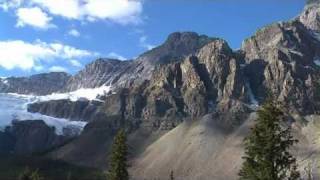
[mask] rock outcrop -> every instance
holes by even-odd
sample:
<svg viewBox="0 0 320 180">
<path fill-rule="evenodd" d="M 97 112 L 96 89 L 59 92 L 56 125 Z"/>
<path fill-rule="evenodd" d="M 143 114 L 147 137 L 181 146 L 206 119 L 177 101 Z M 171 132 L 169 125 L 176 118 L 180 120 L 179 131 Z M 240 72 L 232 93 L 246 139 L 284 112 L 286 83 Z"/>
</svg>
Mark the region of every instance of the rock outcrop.
<svg viewBox="0 0 320 180">
<path fill-rule="evenodd" d="M 41 114 L 53 117 L 59 118 L 68 119 L 72 121 L 90 121 L 94 118 L 99 114 L 99 109 L 102 105 L 103 103 L 99 101 L 78 100 L 74 102 L 66 99 L 62 99 L 64 100 L 56 100 L 40 102 L 29 104 L 27 110 L 32 113 L 41 113 Z"/>
<path fill-rule="evenodd" d="M 172 33 L 164 44 L 141 55 L 136 60 L 126 61 L 100 59 L 90 64 L 83 70 L 69 79 L 61 91 L 71 91 L 81 88 L 95 88 L 106 84 L 112 86 L 112 91 L 99 99 L 103 102 L 93 101 L 78 101 L 60 100 L 30 104 L 28 110 L 56 117 L 89 121 L 82 134 L 73 141 L 49 153 L 48 156 L 81 165 L 103 167 L 106 163 L 104 158 L 110 150 L 110 145 L 115 132 L 120 128 L 126 129 L 130 146 L 134 147 L 134 151 L 129 158 L 133 160 L 131 171 L 135 179 L 166 178 L 173 169 L 179 179 L 234 179 L 241 163 L 241 156 L 243 152 L 242 139 L 247 135 L 255 117 L 253 113 L 258 107 L 271 94 L 282 103 L 286 110 L 296 117 L 320 113 L 320 50 L 319 7 L 317 3 L 312 3 L 306 7 L 301 15 L 291 21 L 275 23 L 259 30 L 256 34 L 244 41 L 240 50 L 233 51 L 224 40 L 190 33 Z M 300 120 L 291 124 L 295 127 L 295 135 L 302 140 L 316 136 L 315 130 L 310 134 L 303 132 L 305 119 L 295 118 Z M 14 134 L 10 136 L 0 136 L 0 140 L 19 136 L 24 141 L 32 141 L 32 136 L 26 135 L 22 137 Z M 301 148 L 296 151 L 301 159 L 307 157 L 298 153 L 311 153 Z M 304 141 L 306 147 L 313 147 L 311 142 Z M 55 137 L 48 141 L 50 145 L 56 142 Z M 49 130 L 41 125 L 39 129 Z M 34 138 L 43 144 L 42 139 Z M 51 133 L 43 135 L 51 137 Z M 36 146 L 29 151 L 40 147 Z"/>
<path fill-rule="evenodd" d="M 5 131 L 0 133 L 0 147 L 6 146 L 3 150 L 1 147 L 1 151 L 6 150 L 2 153 L 11 153 L 19 155 L 28 155 L 40 153 L 44 153 L 60 146 L 70 141 L 74 136 L 61 136 L 56 134 L 54 128 L 48 126 L 41 120 L 27 120 L 25 121 L 13 121 L 12 126 L 6 128 Z"/>
<path fill-rule="evenodd" d="M 94 88 L 99 87 L 105 84 L 110 85 L 114 84 L 118 81 L 121 76 L 125 75 L 132 64 L 132 61 L 123 61 L 112 59 L 99 59 L 89 64 L 82 70 L 75 75 L 68 81 L 66 87 L 63 89 L 66 91 L 73 91 L 82 88 Z"/>
<path fill-rule="evenodd" d="M 290 111 L 295 113 L 310 114 L 319 112 L 320 108 L 318 102 L 313 100 L 317 99 L 317 95 L 320 74 L 319 67 L 316 62 L 320 52 L 320 41 L 316 35 L 317 28 L 319 21 L 319 9 L 313 6 L 306 9 L 300 17 L 289 22 L 275 23 L 260 30 L 252 37 L 244 41 L 242 46 L 242 50 L 245 54 L 245 60 L 246 64 L 245 71 L 249 80 L 251 83 L 253 92 L 258 99 L 262 101 L 271 93 L 287 107 Z"/>
</svg>

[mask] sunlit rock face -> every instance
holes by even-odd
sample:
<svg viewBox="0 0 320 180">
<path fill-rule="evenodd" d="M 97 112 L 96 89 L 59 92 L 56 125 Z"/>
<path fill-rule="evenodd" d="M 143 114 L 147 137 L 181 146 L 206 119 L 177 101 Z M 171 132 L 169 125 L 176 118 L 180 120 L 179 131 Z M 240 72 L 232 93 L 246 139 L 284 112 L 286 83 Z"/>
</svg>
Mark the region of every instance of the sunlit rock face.
<svg viewBox="0 0 320 180">
<path fill-rule="evenodd" d="M 38 142 L 45 147 L 59 146 L 61 136 L 78 135 L 75 139 L 49 153 L 48 157 L 64 160 L 75 164 L 96 167 L 105 167 L 107 161 L 105 157 L 110 150 L 113 136 L 119 128 L 125 128 L 128 133 L 128 142 L 133 149 L 129 159 L 134 163 L 130 169 L 135 179 L 167 178 L 171 170 L 184 179 L 236 179 L 243 151 L 243 139 L 248 133 L 256 117 L 255 112 L 271 93 L 282 104 L 286 111 L 294 116 L 288 118 L 295 128 L 294 134 L 303 141 L 301 148 L 295 151 L 303 161 L 319 143 L 315 139 L 318 123 L 310 124 L 310 120 L 301 117 L 320 113 L 320 54 L 319 7 L 317 3 L 311 2 L 300 15 L 290 21 L 275 23 L 258 30 L 255 34 L 244 41 L 240 50 L 232 50 L 226 41 L 218 38 L 212 38 L 191 32 L 179 32 L 171 34 L 163 44 L 141 55 L 134 60 L 123 61 L 112 59 L 99 59 L 89 64 L 81 71 L 71 77 L 67 76 L 59 86 L 37 91 L 29 88 L 30 78 L 23 79 L 28 85 L 13 92 L 31 94 L 45 94 L 45 96 L 18 96 L 26 99 L 6 100 L 8 106 L 0 103 L 0 108 L 13 109 L 12 113 L 6 114 L 5 124 L 10 125 L 9 129 L 0 131 L 0 141 L 9 142 L 3 148 L 8 152 L 16 147 L 11 138 L 16 137 L 21 138 L 21 147 L 26 145 L 22 142 Z M 9 78 L 2 78 L 0 87 L 23 87 L 24 84 L 13 86 Z M 20 121 L 12 124 L 10 116 L 18 116 L 20 120 L 39 119 L 44 121 Z M 30 145 L 30 152 L 43 147 Z M 32 135 L 47 137 L 48 142 Z M 293 119 L 299 119 L 296 123 Z M 44 86 L 46 81 L 42 81 Z"/>
<path fill-rule="evenodd" d="M 306 7 L 304 11 L 300 16 L 299 19 L 308 29 L 318 32 L 320 31 L 320 2 L 316 2 L 318 3 L 314 3 Z"/>
<path fill-rule="evenodd" d="M 290 111 L 298 113 L 314 113 L 320 111 L 319 103 L 313 100 L 317 98 L 319 71 L 316 60 L 320 53 L 320 40 L 318 35 L 319 27 L 319 5 L 313 5 L 307 7 L 299 17 L 288 22 L 276 23 L 266 27 L 260 30 L 253 36 L 244 41 L 241 49 L 245 54 L 245 60 L 247 64 L 246 73 L 253 85 L 253 93 L 261 100 L 265 98 L 269 92 L 275 95 L 277 99 L 285 103 Z M 255 72 L 255 68 L 260 70 Z"/>
</svg>

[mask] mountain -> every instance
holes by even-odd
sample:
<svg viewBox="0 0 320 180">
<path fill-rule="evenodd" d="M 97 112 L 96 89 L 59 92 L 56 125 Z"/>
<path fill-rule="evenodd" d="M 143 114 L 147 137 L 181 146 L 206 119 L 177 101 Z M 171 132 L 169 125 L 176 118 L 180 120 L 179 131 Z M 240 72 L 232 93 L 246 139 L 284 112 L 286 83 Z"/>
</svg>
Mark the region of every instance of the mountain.
<svg viewBox="0 0 320 180">
<path fill-rule="evenodd" d="M 24 94 L 45 95 L 50 94 L 54 92 L 57 92 L 64 88 L 66 85 L 71 76 L 66 73 L 60 72 L 50 72 L 52 73 L 47 73 L 39 74 L 28 77 L 17 77 L 1 78 L 0 81 L 0 92 L 3 93 L 13 93 Z"/>
<path fill-rule="evenodd" d="M 257 108 L 271 95 L 281 103 L 287 114 L 287 126 L 293 126 L 294 135 L 301 142 L 291 150 L 297 157 L 302 171 L 310 164 L 315 179 L 320 178 L 320 173 L 314 170 L 318 167 L 320 152 L 319 132 L 320 90 L 320 8 L 318 3 L 310 3 L 299 16 L 287 22 L 279 22 L 266 26 L 244 41 L 239 51 L 231 49 L 226 41 L 190 32 L 179 32 L 171 34 L 163 44 L 141 55 L 134 60 L 124 61 L 109 59 L 98 59 L 73 76 L 65 75 L 65 80 L 60 85 L 40 90 L 28 89 L 32 82 L 28 77 L 25 84 L 17 83 L 21 93 L 47 94 L 51 92 L 67 92 L 85 88 L 96 88 L 107 85 L 111 86 L 111 91 L 92 101 L 86 100 L 71 101 L 67 99 L 37 102 L 29 105 L 28 111 L 60 118 L 89 121 L 82 133 L 69 142 L 60 144 L 45 154 L 48 158 L 61 160 L 78 165 L 92 167 L 107 168 L 107 155 L 110 150 L 112 139 L 119 128 L 125 128 L 128 133 L 128 142 L 130 146 L 130 173 L 133 179 L 167 179 L 171 171 L 174 171 L 176 179 L 190 180 L 223 179 L 237 179 L 237 174 L 242 162 L 243 148 L 243 140 L 254 123 Z M 11 137 L 6 134 L 0 134 L 0 140 L 8 142 Z"/>
<path fill-rule="evenodd" d="M 65 89 L 65 91 L 73 91 L 82 88 L 92 88 L 99 87 L 105 84 L 111 85 L 118 81 L 119 78 L 125 74 L 128 69 L 132 65 L 132 61 L 123 61 L 112 59 L 99 59 L 89 64 L 82 70 L 72 77 L 70 79 L 67 83 Z"/>
</svg>

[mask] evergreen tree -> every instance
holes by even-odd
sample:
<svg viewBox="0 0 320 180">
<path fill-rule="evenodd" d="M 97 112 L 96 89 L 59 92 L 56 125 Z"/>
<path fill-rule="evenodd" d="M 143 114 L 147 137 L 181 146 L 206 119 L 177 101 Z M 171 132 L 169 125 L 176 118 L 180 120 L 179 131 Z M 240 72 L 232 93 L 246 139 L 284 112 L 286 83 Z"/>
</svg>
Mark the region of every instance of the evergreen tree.
<svg viewBox="0 0 320 180">
<path fill-rule="evenodd" d="M 44 180 L 44 179 L 38 172 L 38 170 L 33 171 L 28 168 L 27 168 L 19 175 L 18 180 Z"/>
<path fill-rule="evenodd" d="M 107 175 L 108 179 L 109 180 L 127 180 L 129 179 L 129 175 L 127 169 L 128 165 L 127 163 L 128 147 L 126 143 L 127 139 L 126 138 L 126 134 L 124 130 L 120 130 L 117 134 L 114 139 L 110 160 L 109 167 L 109 171 Z"/>
<path fill-rule="evenodd" d="M 171 171 L 170 176 L 170 180 L 174 180 L 174 173 L 175 172 Z"/>
<path fill-rule="evenodd" d="M 297 142 L 291 134 L 291 127 L 285 128 L 281 126 L 284 114 L 277 106 L 275 102 L 269 101 L 262 106 L 262 107 L 258 112 L 258 117 L 255 125 L 252 129 L 251 133 L 245 140 L 245 151 L 244 162 L 239 173 L 240 180 L 296 180 L 300 178 L 300 174 L 297 170 L 296 159 L 289 153 L 289 148 Z"/>
</svg>

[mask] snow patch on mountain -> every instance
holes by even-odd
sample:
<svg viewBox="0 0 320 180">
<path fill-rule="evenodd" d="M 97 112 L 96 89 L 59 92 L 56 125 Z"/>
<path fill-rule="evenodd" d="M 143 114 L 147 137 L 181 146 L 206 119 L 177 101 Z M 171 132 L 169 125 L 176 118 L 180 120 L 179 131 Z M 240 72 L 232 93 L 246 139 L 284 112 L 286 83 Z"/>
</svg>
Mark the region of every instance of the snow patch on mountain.
<svg viewBox="0 0 320 180">
<path fill-rule="evenodd" d="M 106 94 L 110 91 L 111 87 L 112 86 L 107 86 L 105 85 L 98 88 L 92 88 L 84 89 L 86 88 L 79 89 L 75 91 L 66 93 L 54 93 L 50 95 L 44 96 L 40 96 L 38 97 L 40 101 L 58 100 L 63 99 L 68 99 L 72 101 L 77 101 L 82 99 L 86 99 L 92 101 L 92 100 L 96 100 L 97 96 Z"/>
<path fill-rule="evenodd" d="M 256 98 L 254 94 L 253 93 L 251 86 L 248 80 L 246 80 L 245 85 L 247 89 L 249 97 L 250 103 L 251 108 L 256 109 L 258 106 L 259 108 L 259 103 Z"/>
<path fill-rule="evenodd" d="M 98 100 L 97 97 L 97 96 L 101 95 L 105 95 L 110 92 L 111 88 L 111 86 L 107 86 L 106 85 L 96 88 L 82 88 L 75 91 L 63 93 L 55 93 L 48 95 L 43 96 L 25 95 L 13 93 L 8 93 L 11 95 L 17 97 L 28 98 L 33 102 L 39 102 L 55 100 L 61 100 L 66 99 L 72 101 L 76 101 L 85 99 L 90 101 L 94 100 Z"/>
<path fill-rule="evenodd" d="M 55 118 L 43 115 L 36 113 L 28 113 L 27 108 L 28 104 L 33 102 L 36 100 L 34 96 L 24 96 L 18 95 L 20 96 L 9 94 L 0 94 L 0 110 L 1 108 L 0 117 L 0 130 L 4 130 L 5 126 L 10 126 L 13 120 L 23 121 L 24 120 L 43 120 L 48 126 L 55 127 L 56 134 L 63 135 L 65 131 L 71 131 L 80 133 L 84 127 L 88 123 L 80 121 L 71 121 L 64 119 Z"/>
<path fill-rule="evenodd" d="M 320 66 L 320 56 L 319 58 L 318 56 L 314 58 L 314 63 L 318 66 Z"/>
</svg>

